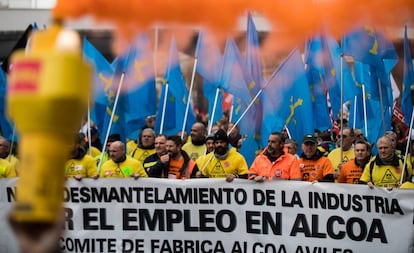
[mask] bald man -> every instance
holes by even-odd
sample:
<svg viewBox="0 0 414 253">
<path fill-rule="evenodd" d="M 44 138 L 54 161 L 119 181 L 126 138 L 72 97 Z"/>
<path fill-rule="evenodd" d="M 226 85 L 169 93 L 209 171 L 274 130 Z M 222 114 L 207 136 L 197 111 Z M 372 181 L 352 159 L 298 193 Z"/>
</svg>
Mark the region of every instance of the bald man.
<svg viewBox="0 0 414 253">
<path fill-rule="evenodd" d="M 207 133 L 206 128 L 204 124 L 200 122 L 197 122 L 192 125 L 190 136 L 191 136 L 191 141 L 189 141 L 183 145 L 182 150 L 184 150 L 190 157 L 193 161 L 195 161 L 201 156 L 206 154 L 206 149 L 205 138 Z"/>
<path fill-rule="evenodd" d="M 138 161 L 130 157 L 126 157 L 125 148 L 124 144 L 120 141 L 115 141 L 110 145 L 109 150 L 109 154 L 110 160 L 106 161 L 102 166 L 100 173 L 100 177 L 105 178 L 123 178 L 132 177 L 136 179 L 140 177 L 148 177 L 148 176 L 144 169 L 142 164 Z"/>
</svg>

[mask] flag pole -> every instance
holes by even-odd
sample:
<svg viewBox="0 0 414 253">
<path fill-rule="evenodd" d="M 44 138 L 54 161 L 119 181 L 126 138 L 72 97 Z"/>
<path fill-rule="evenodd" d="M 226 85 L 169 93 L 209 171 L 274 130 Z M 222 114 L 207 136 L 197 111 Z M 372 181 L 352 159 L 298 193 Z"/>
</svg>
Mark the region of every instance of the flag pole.
<svg viewBox="0 0 414 253">
<path fill-rule="evenodd" d="M 9 163 L 11 160 L 11 156 L 13 155 L 14 141 L 16 128 L 14 123 L 13 122 L 13 127 L 12 136 L 10 142 L 11 142 L 10 145 L 9 155 L 8 157 Z"/>
<path fill-rule="evenodd" d="M 368 137 L 367 118 L 367 113 L 365 93 L 366 93 L 365 89 L 365 85 L 363 83 L 362 85 L 363 106 L 364 120 L 364 124 L 365 136 Z"/>
<path fill-rule="evenodd" d="M 383 99 L 381 85 L 381 81 L 379 77 L 378 76 L 377 80 L 379 92 L 380 99 L 381 111 L 381 115 L 383 128 L 384 132 L 383 130 L 384 134 L 386 130 L 385 119 L 384 110 Z"/>
<path fill-rule="evenodd" d="M 169 87 L 169 83 L 167 81 L 165 85 L 165 90 L 164 94 L 163 103 L 162 114 L 160 126 L 160 134 L 164 133 L 163 132 L 163 128 L 165 117 L 166 104 L 167 100 Z"/>
<path fill-rule="evenodd" d="M 405 169 L 407 162 L 408 152 L 410 144 L 411 138 L 411 133 L 413 125 L 414 117 L 414 113 L 412 113 L 410 124 L 410 126 L 408 131 L 407 142 L 405 152 L 404 158 L 403 169 L 401 173 L 400 184 L 401 185 L 403 181 L 405 170 Z M 411 156 L 410 157 L 411 159 Z"/>
<path fill-rule="evenodd" d="M 183 123 L 181 134 L 181 139 L 183 139 L 187 121 L 189 109 L 191 99 L 192 95 L 193 87 L 195 78 L 196 68 L 198 60 L 199 59 L 195 58 L 194 62 L 190 86 L 188 95 L 186 107 Z"/>
<path fill-rule="evenodd" d="M 343 54 L 341 54 L 340 59 L 340 129 L 341 137 L 340 160 L 340 165 L 342 165 L 343 161 L 343 119 L 343 99 L 344 101 L 343 94 L 344 85 L 343 78 L 344 80 L 343 71 Z"/>
<path fill-rule="evenodd" d="M 119 97 L 121 89 L 124 79 L 125 75 L 125 71 L 123 71 L 121 75 L 117 91 L 115 99 L 113 108 L 111 114 L 109 125 L 107 130 L 103 145 L 103 152 L 101 152 L 101 153 L 98 166 L 98 173 L 100 172 L 102 164 L 102 161 L 105 150 L 109 136 L 113 120 L 116 110 Z"/>
<path fill-rule="evenodd" d="M 216 88 L 215 100 L 214 101 L 213 110 L 211 118 L 209 123 L 208 134 L 212 133 L 211 132 L 212 127 L 214 120 L 215 112 L 217 104 L 218 97 L 220 90 L 219 88 Z"/>
<path fill-rule="evenodd" d="M 354 114 L 353 118 L 353 122 L 352 126 L 353 124 L 353 129 L 357 128 L 356 127 L 356 115 L 357 107 L 356 109 L 357 101 L 357 96 L 354 96 L 354 105 L 353 116 Z"/>
<path fill-rule="evenodd" d="M 260 89 L 244 111 L 236 122 L 234 123 L 232 128 L 228 131 L 229 133 L 239 124 L 241 120 L 245 115 L 251 107 L 255 102 L 260 95 L 263 91 L 263 90 L 267 85 L 265 87 Z"/>
<path fill-rule="evenodd" d="M 92 152 L 91 145 L 92 147 L 91 140 L 91 126 L 90 109 L 90 101 L 88 96 L 88 107 L 87 118 L 88 116 L 87 121 L 87 134 L 88 140 L 89 152 L 90 156 L 92 156 Z"/>
</svg>

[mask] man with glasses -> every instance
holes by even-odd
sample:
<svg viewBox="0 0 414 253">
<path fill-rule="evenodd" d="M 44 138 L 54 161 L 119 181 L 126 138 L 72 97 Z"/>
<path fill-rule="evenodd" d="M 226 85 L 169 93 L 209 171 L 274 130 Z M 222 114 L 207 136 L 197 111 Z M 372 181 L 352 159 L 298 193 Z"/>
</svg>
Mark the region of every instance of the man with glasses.
<svg viewBox="0 0 414 253">
<path fill-rule="evenodd" d="M 338 147 L 334 149 L 328 154 L 328 158 L 331 162 L 334 169 L 334 178 L 336 179 L 338 176 L 340 171 L 343 164 L 355 158 L 355 154 L 353 149 L 354 137 L 354 133 L 352 129 L 350 128 L 343 128 L 343 129 L 337 137 L 337 141 Z"/>
<path fill-rule="evenodd" d="M 358 141 L 367 141 L 367 140 L 364 135 L 361 129 L 355 128 L 354 131 L 354 143 L 356 143 Z"/>
</svg>

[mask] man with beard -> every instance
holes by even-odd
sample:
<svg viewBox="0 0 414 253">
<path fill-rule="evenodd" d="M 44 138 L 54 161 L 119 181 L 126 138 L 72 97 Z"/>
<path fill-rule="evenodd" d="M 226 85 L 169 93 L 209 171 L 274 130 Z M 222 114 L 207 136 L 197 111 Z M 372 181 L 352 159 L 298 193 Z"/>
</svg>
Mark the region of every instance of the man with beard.
<svg viewBox="0 0 414 253">
<path fill-rule="evenodd" d="M 278 180 L 282 179 L 287 180 L 301 180 L 301 175 L 297 160 L 295 156 L 291 154 L 284 151 L 285 137 L 282 133 L 278 132 L 272 132 L 268 139 L 268 146 L 256 157 L 251 166 L 249 173 L 249 179 L 253 179 L 257 182 L 262 182 L 266 180 Z"/>
<path fill-rule="evenodd" d="M 164 178 L 173 179 L 184 179 L 195 178 L 198 172 L 198 168 L 196 164 L 188 155 L 185 151 L 181 150 L 182 142 L 181 137 L 176 135 L 167 137 L 166 145 L 166 149 L 168 153 L 168 157 L 164 160 L 160 160 L 160 162 L 155 166 L 150 167 L 148 173 L 150 177 Z"/>
<path fill-rule="evenodd" d="M 87 154 L 87 151 L 83 145 L 84 143 L 84 133 L 79 133 L 76 140 L 71 152 L 71 159 L 65 163 L 65 176 L 68 178 L 74 178 L 80 180 L 83 178 L 90 178 L 97 179 L 99 176 L 97 167 L 95 159 L 91 156 Z"/>
<path fill-rule="evenodd" d="M 206 134 L 206 128 L 204 124 L 200 122 L 195 122 L 192 126 L 190 134 L 191 140 L 186 143 L 182 146 L 182 148 L 190 157 L 193 161 L 196 161 L 198 157 L 199 157 L 205 154 L 206 152 L 205 138 Z"/>
<path fill-rule="evenodd" d="M 229 149 L 229 143 L 227 134 L 224 130 L 220 129 L 214 134 L 215 147 L 214 151 L 208 154 L 201 165 L 200 169 L 203 177 L 216 178 L 226 178 L 226 181 L 230 182 L 234 180 L 234 178 L 242 178 L 247 179 L 249 173 L 247 163 L 244 157 L 234 149 Z"/>
</svg>

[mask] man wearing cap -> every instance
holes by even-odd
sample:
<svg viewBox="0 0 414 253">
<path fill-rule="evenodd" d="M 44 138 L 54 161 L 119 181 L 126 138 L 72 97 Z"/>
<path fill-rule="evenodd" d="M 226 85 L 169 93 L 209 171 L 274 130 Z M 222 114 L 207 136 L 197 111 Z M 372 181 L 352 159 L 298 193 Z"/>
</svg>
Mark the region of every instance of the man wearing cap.
<svg viewBox="0 0 414 253">
<path fill-rule="evenodd" d="M 333 168 L 332 164 L 317 148 L 318 143 L 315 137 L 309 134 L 304 136 L 302 143 L 302 148 L 303 152 L 300 157 L 298 161 L 299 166 L 301 173 L 302 181 L 317 182 L 334 182 L 333 172 Z"/>
<path fill-rule="evenodd" d="M 285 137 L 282 133 L 278 132 L 272 132 L 268 139 L 268 145 L 255 159 L 252 164 L 250 168 L 249 175 L 249 179 L 253 179 L 257 182 L 262 182 L 266 180 L 278 180 L 282 179 L 287 180 L 301 180 L 301 172 L 297 162 L 297 158 L 293 155 L 284 151 Z"/>
<path fill-rule="evenodd" d="M 243 178 L 247 179 L 249 173 L 247 163 L 244 157 L 234 149 L 229 149 L 228 136 L 224 130 L 220 129 L 215 133 L 214 138 L 215 147 L 214 151 L 206 155 L 206 159 L 201 163 L 199 167 L 203 176 L 211 178 L 226 178 L 227 181 L 230 182 L 234 180 L 234 178 Z"/>
</svg>

